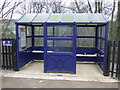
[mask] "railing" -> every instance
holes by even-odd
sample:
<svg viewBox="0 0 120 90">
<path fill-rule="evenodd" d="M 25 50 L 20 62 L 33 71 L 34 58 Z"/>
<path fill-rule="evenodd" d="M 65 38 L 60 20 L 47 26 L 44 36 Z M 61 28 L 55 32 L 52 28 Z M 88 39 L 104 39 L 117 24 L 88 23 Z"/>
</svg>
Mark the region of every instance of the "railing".
<svg viewBox="0 0 120 90">
<path fill-rule="evenodd" d="M 15 39 L 2 39 L 2 68 L 5 69 L 11 69 L 15 70 L 16 68 L 16 67 L 15 64 L 16 66 L 15 62 L 15 58 L 16 54 L 15 56 L 16 52 L 15 41 Z"/>
<path fill-rule="evenodd" d="M 120 41 L 108 41 L 107 47 L 108 45 L 107 52 L 107 67 L 109 68 L 107 68 L 109 72 L 109 75 L 114 78 L 120 79 Z"/>
</svg>

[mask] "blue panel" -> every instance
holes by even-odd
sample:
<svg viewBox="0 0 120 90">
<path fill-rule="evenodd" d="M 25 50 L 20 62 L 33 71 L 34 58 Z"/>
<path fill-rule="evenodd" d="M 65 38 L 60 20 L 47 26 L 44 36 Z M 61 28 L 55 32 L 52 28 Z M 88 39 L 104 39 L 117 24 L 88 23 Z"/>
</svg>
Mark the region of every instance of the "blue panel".
<svg viewBox="0 0 120 90">
<path fill-rule="evenodd" d="M 19 66 L 20 64 L 19 69 L 21 68 L 29 62 L 33 60 L 31 49 L 33 47 L 30 47 L 22 51 L 19 51 Z"/>
<path fill-rule="evenodd" d="M 73 64 L 74 59 L 72 55 L 63 55 L 65 54 L 61 55 L 49 54 L 47 54 L 47 72 L 69 72 L 73 73 L 75 71 L 74 68 L 74 62 Z"/>
<path fill-rule="evenodd" d="M 78 61 L 82 61 L 93 62 L 97 62 L 97 57 L 76 57 L 77 62 Z"/>
<path fill-rule="evenodd" d="M 103 58 L 104 53 L 100 50 L 98 48 L 97 53 L 98 51 L 97 63 L 103 72 L 104 68 L 104 56 Z"/>
<path fill-rule="evenodd" d="M 36 46 L 32 47 L 32 50 L 39 50 L 44 51 L 44 47 L 40 47 L 42 46 L 38 47 L 40 46 Z"/>
<path fill-rule="evenodd" d="M 87 53 L 88 54 L 93 54 L 97 53 L 97 49 L 94 47 L 77 47 L 76 52 L 76 53 L 81 54 Z"/>
<path fill-rule="evenodd" d="M 98 57 L 97 59 L 98 61 L 97 63 L 103 72 L 104 69 L 104 64 L 103 60 L 104 62 L 104 57 Z"/>
<path fill-rule="evenodd" d="M 32 56 L 34 60 L 44 60 L 44 54 L 42 53 L 32 53 Z M 33 48 L 32 46 L 32 51 L 34 50 L 38 51 L 36 50 L 40 51 L 44 51 L 44 47 L 42 47 L 34 46 Z"/>
<path fill-rule="evenodd" d="M 21 69 L 24 65 L 25 65 L 32 60 L 32 57 L 31 52 L 19 52 L 19 64 Z"/>
<path fill-rule="evenodd" d="M 33 53 L 32 56 L 34 59 L 35 60 L 44 60 L 44 54 L 40 53 Z"/>
</svg>

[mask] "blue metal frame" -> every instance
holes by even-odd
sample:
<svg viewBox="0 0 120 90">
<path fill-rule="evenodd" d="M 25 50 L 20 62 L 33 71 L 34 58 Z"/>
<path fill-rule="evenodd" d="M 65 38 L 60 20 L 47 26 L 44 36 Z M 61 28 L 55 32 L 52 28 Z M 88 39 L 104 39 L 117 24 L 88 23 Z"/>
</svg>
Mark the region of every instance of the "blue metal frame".
<svg viewBox="0 0 120 90">
<path fill-rule="evenodd" d="M 19 39 L 18 28 L 18 24 L 16 23 L 15 22 L 16 26 L 16 70 L 20 71 L 18 70 L 20 70 L 19 61 Z"/>
<path fill-rule="evenodd" d="M 107 55 L 107 45 L 108 35 L 109 23 L 107 23 L 105 27 L 105 38 L 104 51 L 104 66 L 103 75 L 106 75 L 107 70 L 106 72 L 107 62 L 107 57 L 106 59 Z"/>
<path fill-rule="evenodd" d="M 95 46 L 97 49 L 98 45 L 98 30 L 97 32 L 98 28 L 99 27 L 96 27 L 95 34 Z"/>
<path fill-rule="evenodd" d="M 44 71 L 46 74 L 47 70 L 47 60 L 46 62 L 47 56 L 47 26 L 48 25 L 44 24 Z"/>
<path fill-rule="evenodd" d="M 77 31 L 77 27 L 76 23 L 74 23 L 74 26 L 73 31 L 74 29 L 73 33 L 74 31 L 73 36 L 73 52 L 74 56 L 73 54 L 74 59 L 74 63 L 75 62 L 73 66 L 74 70 L 74 75 L 76 72 L 76 45 L 75 41 L 76 43 Z"/>
<path fill-rule="evenodd" d="M 34 26 L 32 24 L 32 47 L 34 47 Z"/>
<path fill-rule="evenodd" d="M 47 38 L 47 27 L 50 26 L 55 25 L 53 26 L 58 25 L 72 25 L 74 30 L 73 37 L 74 38 L 66 38 L 66 40 L 72 40 L 74 41 L 72 42 L 76 42 L 76 38 L 95 38 L 95 47 L 78 47 L 77 48 L 76 43 L 73 43 L 73 55 L 72 53 L 74 60 L 75 63 L 77 61 L 75 60 L 82 61 L 93 61 L 97 63 L 98 63 L 98 64 L 102 70 L 104 75 L 105 75 L 106 69 L 106 45 L 108 38 L 108 28 L 109 24 L 108 22 L 106 23 L 92 23 L 94 22 L 86 23 L 88 22 L 80 23 L 65 23 L 61 22 L 55 23 L 51 23 L 43 22 L 45 23 L 37 22 L 28 22 L 24 23 L 20 22 L 16 22 L 16 66 L 17 66 L 16 70 L 20 70 L 20 68 L 24 66 L 27 63 L 32 60 L 37 56 L 33 54 L 31 54 L 31 52 L 33 49 L 40 50 L 44 50 L 44 54 L 41 54 L 42 56 L 44 55 L 44 71 L 46 74 L 47 70 L 47 65 L 48 65 L 46 60 L 47 58 L 47 40 L 65 40 L 64 38 Z M 19 51 L 19 37 L 18 26 L 21 25 L 26 25 L 24 26 L 28 25 L 32 27 L 32 35 L 30 36 L 25 37 L 27 38 L 31 37 L 32 39 L 32 47 L 26 48 L 25 53 L 24 53 L 21 51 Z M 95 32 L 96 30 L 95 36 L 77 36 L 77 26 L 80 27 L 96 27 L 96 28 Z M 44 36 L 40 36 L 34 35 L 34 26 L 37 26 L 32 24 L 42 24 L 44 28 Z M 44 37 L 44 46 L 42 47 L 38 47 L 36 46 L 35 48 L 34 41 L 34 37 Z M 92 54 L 97 53 L 98 55 L 98 56 L 94 58 L 80 57 L 76 57 L 76 53 L 84 53 L 86 52 Z M 105 37 L 102 37 L 102 35 L 98 36 L 98 32 L 99 32 L 98 28 L 103 26 L 107 27 L 105 29 Z M 100 50 L 98 47 L 98 39 L 104 40 L 105 41 L 104 44 L 104 52 L 103 52 L 100 47 Z M 76 73 L 76 64 L 74 63 L 73 69 L 74 67 L 73 73 Z M 20 60 L 23 60 L 21 59 L 27 60 L 24 63 L 20 64 Z M 30 57 L 26 57 L 27 53 L 29 55 L 33 55 Z M 20 56 L 21 55 L 25 58 L 20 58 Z M 60 53 L 56 53 L 56 55 L 60 55 Z M 98 24 L 96 25 L 89 25 L 91 24 Z M 101 57 L 101 55 L 104 55 L 104 57 Z M 79 25 L 81 24 L 86 24 L 84 25 Z M 67 55 L 67 53 L 63 53 L 66 55 Z M 53 53 L 48 53 L 51 54 Z"/>
</svg>

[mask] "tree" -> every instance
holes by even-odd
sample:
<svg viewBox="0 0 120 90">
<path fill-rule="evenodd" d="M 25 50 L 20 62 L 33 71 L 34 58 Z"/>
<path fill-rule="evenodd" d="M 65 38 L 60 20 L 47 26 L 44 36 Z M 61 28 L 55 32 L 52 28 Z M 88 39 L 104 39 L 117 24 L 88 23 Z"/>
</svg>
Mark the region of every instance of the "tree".
<svg viewBox="0 0 120 90">
<path fill-rule="evenodd" d="M 89 10 L 92 14 L 93 12 L 92 7 L 89 1 L 89 0 L 88 1 Z"/>
<path fill-rule="evenodd" d="M 52 13 L 63 13 L 67 12 L 66 8 L 65 7 L 65 2 L 63 5 L 61 1 L 58 2 L 50 2 L 50 7 L 52 11 Z"/>
<path fill-rule="evenodd" d="M 45 5 L 45 2 L 43 2 L 40 0 L 24 0 L 22 4 L 20 5 L 18 10 L 16 10 L 16 12 L 23 15 L 23 14 L 28 13 L 41 13 L 42 12 Z"/>
<path fill-rule="evenodd" d="M 16 8 L 17 7 L 23 2 L 12 2 L 12 0 L 8 1 L 9 0 L 4 0 L 4 1 L 0 8 L 0 17 L 2 21 L 2 30 L 5 29 L 7 29 L 12 17 L 14 13 L 14 11 Z M 6 19 L 9 18 L 9 19 L 6 23 Z"/>
<path fill-rule="evenodd" d="M 115 40 L 115 36 L 117 35 L 114 35 L 115 33 L 114 34 L 115 30 L 113 30 L 113 26 L 114 20 L 113 22 L 115 9 L 116 1 L 117 0 L 114 0 L 113 5 L 112 13 L 111 17 L 110 28 L 110 32 L 109 39 L 111 40 Z"/>
<path fill-rule="evenodd" d="M 88 12 L 88 8 L 87 10 L 88 6 L 89 5 L 85 5 L 87 4 L 83 1 L 79 1 L 79 2 L 76 0 L 74 1 L 76 2 L 71 2 L 70 7 L 69 5 L 68 10 L 74 13 L 87 13 Z"/>
<path fill-rule="evenodd" d="M 118 1 L 118 5 L 117 18 L 117 24 L 118 22 L 117 31 L 117 35 L 116 40 L 119 41 L 120 41 L 120 1 Z"/>
<path fill-rule="evenodd" d="M 93 13 L 102 13 L 103 1 L 104 0 L 95 0 L 95 2 L 91 4 L 95 5 L 94 6 L 94 7 L 93 9 L 92 6 L 93 5 L 91 5 L 89 0 L 87 0 L 89 8 L 89 10 L 91 13 L 95 12 Z M 93 11 L 94 8 L 96 9 Z"/>
</svg>

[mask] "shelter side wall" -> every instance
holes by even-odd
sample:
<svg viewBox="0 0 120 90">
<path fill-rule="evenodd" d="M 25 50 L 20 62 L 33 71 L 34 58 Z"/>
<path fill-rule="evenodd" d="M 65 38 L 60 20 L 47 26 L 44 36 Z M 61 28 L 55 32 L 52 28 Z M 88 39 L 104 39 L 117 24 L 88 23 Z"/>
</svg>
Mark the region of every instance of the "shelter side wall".
<svg viewBox="0 0 120 90">
<path fill-rule="evenodd" d="M 28 63 L 34 59 L 32 56 L 31 49 L 33 47 L 28 47 L 30 48 L 25 49 L 27 50 L 19 51 L 19 66 L 20 64 L 19 68 L 21 68 Z"/>
</svg>

